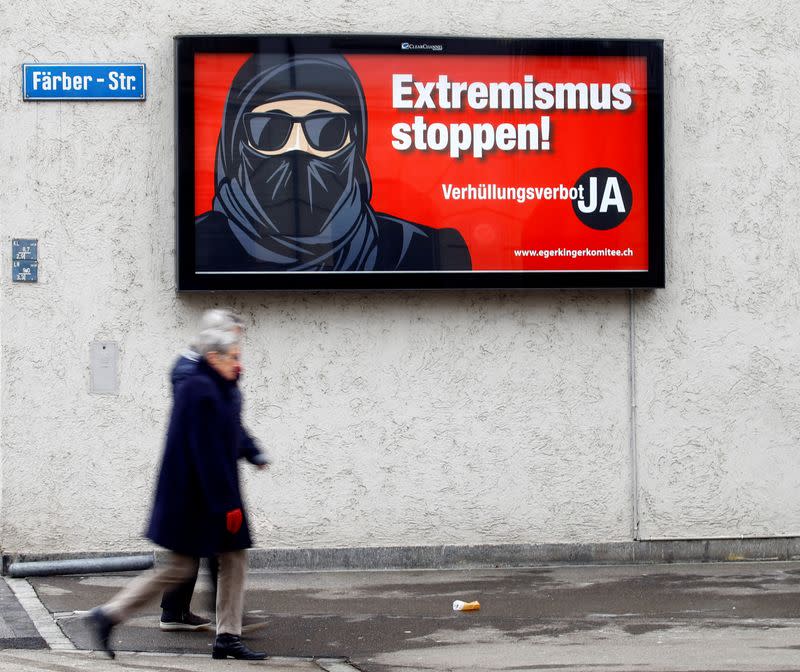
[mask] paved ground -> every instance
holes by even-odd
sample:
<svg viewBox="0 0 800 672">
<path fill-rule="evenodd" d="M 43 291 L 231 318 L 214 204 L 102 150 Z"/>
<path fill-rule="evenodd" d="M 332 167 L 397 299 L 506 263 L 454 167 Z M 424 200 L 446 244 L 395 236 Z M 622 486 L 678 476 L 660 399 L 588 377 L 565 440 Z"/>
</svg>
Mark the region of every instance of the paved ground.
<svg viewBox="0 0 800 672">
<path fill-rule="evenodd" d="M 210 656 L 133 653 L 119 654 L 113 662 L 100 654 L 83 651 L 72 652 L 41 650 L 0 650 L 0 672 L 220 672 L 254 672 L 254 667 L 265 672 L 340 672 L 348 672 L 354 668 L 348 666 L 338 667 L 337 663 L 321 665 L 312 660 L 271 658 L 265 662 L 251 663 L 229 660 L 225 662 L 212 660 Z"/>
<path fill-rule="evenodd" d="M 267 627 L 251 634 L 247 643 L 274 656 L 268 664 L 320 666 L 311 659 L 347 659 L 352 666 L 366 672 L 537 670 L 716 672 L 734 671 L 781 672 L 800 671 L 800 563 L 746 563 L 588 567 L 549 567 L 507 570 L 277 573 L 253 573 L 250 577 L 246 611 L 266 618 Z M 130 578 L 124 575 L 40 577 L 28 581 L 76 648 L 91 646 L 78 613 L 106 600 Z M 192 670 L 218 669 L 210 661 L 211 633 L 167 634 L 157 629 L 157 609 L 151 608 L 115 632 L 114 645 L 120 650 L 204 654 L 201 658 L 181 656 L 173 669 Z M 483 608 L 477 613 L 456 613 L 451 608 L 453 599 L 479 600 Z M 102 667 L 63 667 L 29 668 L 53 670 L 106 669 Z M 200 592 L 196 600 L 201 612 L 209 594 Z M 161 669 L 128 660 L 136 670 Z"/>
<path fill-rule="evenodd" d="M 43 648 L 47 646 L 26 612 L 20 606 L 17 599 L 8 585 L 0 580 L 0 649 L 11 647 L 21 649 L 32 649 Z"/>
</svg>

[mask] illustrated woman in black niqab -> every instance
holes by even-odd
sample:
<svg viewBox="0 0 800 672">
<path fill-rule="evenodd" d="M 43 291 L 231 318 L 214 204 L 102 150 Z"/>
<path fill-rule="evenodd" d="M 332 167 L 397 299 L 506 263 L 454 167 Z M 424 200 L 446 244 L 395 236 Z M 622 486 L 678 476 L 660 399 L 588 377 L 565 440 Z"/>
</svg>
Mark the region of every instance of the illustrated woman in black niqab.
<svg viewBox="0 0 800 672">
<path fill-rule="evenodd" d="M 436 229 L 375 212 L 371 206 L 371 180 L 365 158 L 367 136 L 366 107 L 362 88 L 355 72 L 343 57 L 332 55 L 286 55 L 258 54 L 251 57 L 238 72 L 228 94 L 217 149 L 213 208 L 196 219 L 196 258 L 198 271 L 380 271 L 403 270 L 470 270 L 472 261 L 462 235 L 454 229 Z"/>
</svg>

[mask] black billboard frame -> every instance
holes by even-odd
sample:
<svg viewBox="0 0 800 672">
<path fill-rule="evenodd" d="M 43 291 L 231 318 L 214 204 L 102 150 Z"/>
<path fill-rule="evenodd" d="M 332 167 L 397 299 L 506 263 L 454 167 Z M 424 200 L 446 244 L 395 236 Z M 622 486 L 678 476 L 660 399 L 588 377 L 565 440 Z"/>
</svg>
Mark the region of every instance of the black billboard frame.
<svg viewBox="0 0 800 672">
<path fill-rule="evenodd" d="M 175 83 L 176 289 L 181 292 L 205 291 L 370 290 L 466 290 L 663 288 L 665 284 L 664 93 L 664 58 L 663 39 L 539 38 L 497 38 L 412 35 L 400 36 L 390 35 L 277 34 L 273 35 L 183 35 L 175 37 Z M 200 53 L 256 53 L 281 46 L 287 53 L 341 53 L 400 54 L 409 45 L 442 45 L 441 51 L 424 51 L 454 55 L 621 56 L 645 57 L 647 62 L 648 220 L 648 271 L 367 271 L 327 271 L 252 273 L 220 273 L 200 274 L 195 271 L 194 198 L 194 55 Z"/>
</svg>

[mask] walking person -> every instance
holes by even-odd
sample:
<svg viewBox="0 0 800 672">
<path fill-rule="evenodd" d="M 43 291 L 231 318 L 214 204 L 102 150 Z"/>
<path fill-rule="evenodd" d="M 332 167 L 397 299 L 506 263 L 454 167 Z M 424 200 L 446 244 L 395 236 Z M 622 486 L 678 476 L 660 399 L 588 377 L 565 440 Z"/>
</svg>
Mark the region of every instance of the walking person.
<svg viewBox="0 0 800 672">
<path fill-rule="evenodd" d="M 241 622 L 247 561 L 246 550 L 252 544 L 241 494 L 237 466 L 240 430 L 239 406 L 234 392 L 240 369 L 240 346 L 237 336 L 231 331 L 212 329 L 202 332 L 197 342 L 202 359 L 197 363 L 197 370 L 177 388 L 147 535 L 150 540 L 170 551 L 164 565 L 138 578 L 107 603 L 91 610 L 87 621 L 99 648 L 114 658 L 110 637 L 113 629 L 166 588 L 174 587 L 196 574 L 199 557 L 217 556 L 220 561 L 216 604 L 217 630 L 211 656 L 217 659 L 232 658 L 250 660 L 263 660 L 267 654 L 250 650 L 241 642 Z"/>
<path fill-rule="evenodd" d="M 179 585 L 164 592 L 161 603 L 162 613 L 159 622 L 160 629 L 167 631 L 194 631 L 204 629 L 210 625 L 210 620 L 191 611 L 191 605 L 199 570 L 199 565 L 190 577 Z M 193 343 L 181 353 L 173 366 L 170 376 L 173 396 L 178 386 L 195 372 L 202 357 L 197 344 Z M 201 331 L 216 329 L 233 332 L 240 339 L 243 332 L 243 322 L 229 310 L 217 309 L 206 310 L 201 320 Z M 269 465 L 269 459 L 242 424 L 240 427 L 240 456 L 258 468 L 263 469 Z M 211 579 L 212 593 L 212 611 L 216 602 L 218 563 L 217 558 L 212 556 L 207 559 Z M 243 631 L 265 626 L 265 621 L 243 616 Z M 234 394 L 241 413 L 241 395 L 237 384 Z"/>
</svg>

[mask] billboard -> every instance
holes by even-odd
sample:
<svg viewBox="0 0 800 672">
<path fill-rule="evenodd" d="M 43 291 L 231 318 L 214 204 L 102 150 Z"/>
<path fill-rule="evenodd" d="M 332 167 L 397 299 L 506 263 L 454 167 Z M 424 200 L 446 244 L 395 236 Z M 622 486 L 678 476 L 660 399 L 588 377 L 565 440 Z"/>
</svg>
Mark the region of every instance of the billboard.
<svg viewBox="0 0 800 672">
<path fill-rule="evenodd" d="M 663 47 L 655 40 L 523 39 L 308 35 L 281 36 L 188 36 L 176 38 L 177 78 L 177 274 L 178 290 L 505 288 L 564 287 L 657 287 L 664 286 Z"/>
</svg>

